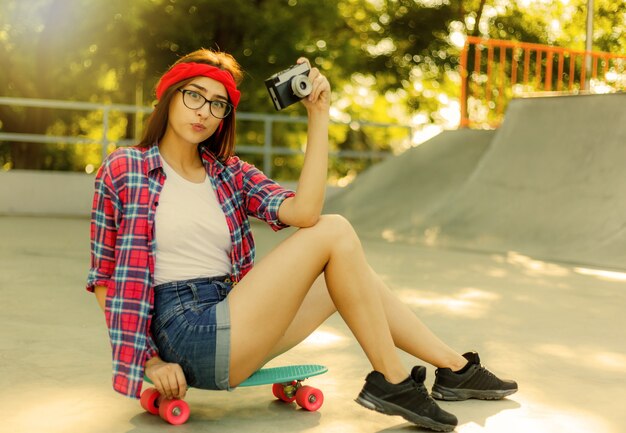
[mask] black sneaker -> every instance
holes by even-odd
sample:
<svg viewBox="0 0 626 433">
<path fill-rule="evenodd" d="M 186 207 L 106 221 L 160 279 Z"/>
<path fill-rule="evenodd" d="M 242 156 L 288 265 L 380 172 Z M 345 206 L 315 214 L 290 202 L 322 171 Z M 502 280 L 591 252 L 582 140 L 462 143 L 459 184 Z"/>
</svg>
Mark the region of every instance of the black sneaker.
<svg viewBox="0 0 626 433">
<path fill-rule="evenodd" d="M 436 378 L 432 390 L 432 395 L 435 399 L 456 401 L 465 400 L 472 398 L 487 400 L 499 400 L 518 391 L 518 386 L 515 381 L 507 380 L 501 380 L 480 364 L 480 358 L 476 352 L 468 352 L 463 355 L 468 361 L 467 366 L 457 373 L 448 368 L 440 368 L 436 370 Z"/>
<path fill-rule="evenodd" d="M 426 368 L 422 366 L 415 366 L 412 371 L 410 377 L 398 384 L 392 384 L 386 381 L 383 374 L 374 370 L 366 378 L 366 382 L 356 401 L 356 402 L 365 407 L 389 415 L 398 415 L 419 426 L 438 431 L 452 431 L 458 423 L 457 417 L 441 409 L 429 395 L 424 385 L 424 381 L 426 373 Z"/>
</svg>

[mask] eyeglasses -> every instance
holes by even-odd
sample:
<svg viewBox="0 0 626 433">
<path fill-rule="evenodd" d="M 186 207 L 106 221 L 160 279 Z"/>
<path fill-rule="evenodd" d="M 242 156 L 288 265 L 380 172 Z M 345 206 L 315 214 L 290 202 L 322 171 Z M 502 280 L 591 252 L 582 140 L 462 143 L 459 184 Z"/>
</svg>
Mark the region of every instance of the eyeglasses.
<svg viewBox="0 0 626 433">
<path fill-rule="evenodd" d="M 215 117 L 221 119 L 226 118 L 232 111 L 233 105 L 227 102 L 220 100 L 209 100 L 196 91 L 185 89 L 178 89 L 183 95 L 183 102 L 186 107 L 193 110 L 198 110 L 208 103 L 211 114 Z"/>
</svg>

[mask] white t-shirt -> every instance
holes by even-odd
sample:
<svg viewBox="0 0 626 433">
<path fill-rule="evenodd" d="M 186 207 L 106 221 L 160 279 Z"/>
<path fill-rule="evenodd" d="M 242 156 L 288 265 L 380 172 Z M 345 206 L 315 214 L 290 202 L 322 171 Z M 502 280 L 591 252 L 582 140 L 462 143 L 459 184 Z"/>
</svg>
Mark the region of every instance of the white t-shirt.
<svg viewBox="0 0 626 433">
<path fill-rule="evenodd" d="M 194 278 L 225 275 L 231 273 L 231 265 L 230 254 L 232 246 L 230 233 L 224 214 L 208 175 L 202 183 L 193 183 L 183 178 L 161 158 L 166 178 L 160 196 L 155 218 L 155 237 L 156 247 L 155 270 L 155 285 Z"/>
</svg>

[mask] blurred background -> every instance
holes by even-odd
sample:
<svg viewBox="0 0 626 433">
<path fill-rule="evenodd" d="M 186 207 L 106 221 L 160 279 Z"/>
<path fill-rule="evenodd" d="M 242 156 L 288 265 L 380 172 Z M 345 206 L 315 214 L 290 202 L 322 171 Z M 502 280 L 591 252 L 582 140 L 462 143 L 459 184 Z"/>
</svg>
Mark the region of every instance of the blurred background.
<svg viewBox="0 0 626 433">
<path fill-rule="evenodd" d="M 585 51 L 589 0 L 466 0 L 0 0 L 0 170 L 49 170 L 94 174 L 104 157 L 118 146 L 134 144 L 141 135 L 142 125 L 154 102 L 154 87 L 159 76 L 180 56 L 201 47 L 223 50 L 234 55 L 246 70 L 238 127 L 239 154 L 280 180 L 295 180 L 301 166 L 305 134 L 302 107 L 290 108 L 276 117 L 263 83 L 264 79 L 294 63 L 299 56 L 306 56 L 329 77 L 333 88 L 331 143 L 333 151 L 329 183 L 344 186 L 367 166 L 419 144 L 440 132 L 460 125 L 486 129 L 497 124 L 508 98 L 546 88 L 544 81 L 549 63 L 554 62 L 554 88 L 559 59 L 530 52 L 524 66 L 524 46 L 515 51 L 468 44 L 468 36 L 565 48 Z M 604 53 L 625 53 L 626 1 L 595 0 L 591 50 Z M 601 60 L 593 85 L 600 91 L 620 90 L 624 85 L 624 64 Z M 584 85 L 582 57 L 570 65 L 570 54 L 565 53 L 562 81 L 577 77 L 569 91 L 580 91 Z M 496 79 L 506 63 L 508 81 L 472 95 L 472 88 Z M 462 52 L 466 48 L 471 83 L 463 83 Z M 462 119 L 462 104 L 467 104 L 470 116 L 478 116 L 471 125 Z M 510 68 L 520 69 L 511 83 Z M 486 63 L 490 56 L 496 58 L 493 68 Z M 525 65 L 531 76 L 523 79 Z"/>
</svg>

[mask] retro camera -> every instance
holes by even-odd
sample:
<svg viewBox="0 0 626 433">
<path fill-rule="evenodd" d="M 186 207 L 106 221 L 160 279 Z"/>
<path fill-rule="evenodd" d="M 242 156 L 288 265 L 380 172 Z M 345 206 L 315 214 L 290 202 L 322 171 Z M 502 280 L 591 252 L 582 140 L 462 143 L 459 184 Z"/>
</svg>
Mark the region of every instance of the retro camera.
<svg viewBox="0 0 626 433">
<path fill-rule="evenodd" d="M 310 66 L 306 63 L 302 63 L 290 67 L 283 71 L 276 73 L 264 81 L 276 109 L 281 110 L 297 102 L 310 94 L 312 90 L 312 84 L 308 77 Z"/>
</svg>

